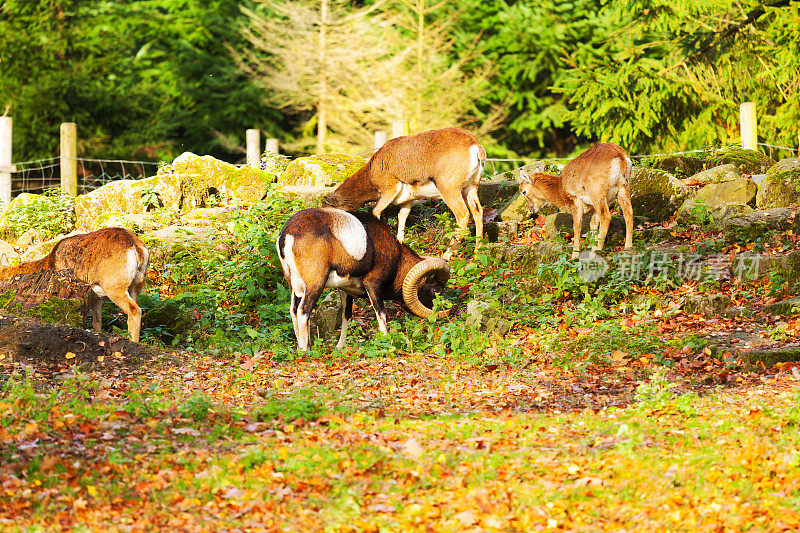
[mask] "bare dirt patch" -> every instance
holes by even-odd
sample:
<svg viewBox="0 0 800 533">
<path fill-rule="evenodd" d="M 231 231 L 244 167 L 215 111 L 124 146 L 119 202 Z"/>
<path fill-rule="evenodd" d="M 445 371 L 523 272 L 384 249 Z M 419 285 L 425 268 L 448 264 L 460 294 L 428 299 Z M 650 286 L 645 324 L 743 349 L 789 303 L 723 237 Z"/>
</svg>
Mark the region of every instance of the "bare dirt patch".
<svg viewBox="0 0 800 533">
<path fill-rule="evenodd" d="M 65 325 L 57 325 L 9 315 L 0 315 L 0 382 L 5 381 L 12 373 L 23 371 L 35 379 L 49 381 L 75 370 L 117 376 L 138 374 L 142 368 L 151 368 L 155 362 L 178 356 L 143 344 L 135 343 L 116 334 L 98 333 Z"/>
</svg>

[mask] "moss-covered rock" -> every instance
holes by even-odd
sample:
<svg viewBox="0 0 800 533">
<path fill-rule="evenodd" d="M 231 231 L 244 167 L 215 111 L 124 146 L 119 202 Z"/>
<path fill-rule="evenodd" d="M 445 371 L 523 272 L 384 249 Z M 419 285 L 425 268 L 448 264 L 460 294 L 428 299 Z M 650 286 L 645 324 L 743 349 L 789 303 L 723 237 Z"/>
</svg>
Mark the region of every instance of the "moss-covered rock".
<svg viewBox="0 0 800 533">
<path fill-rule="evenodd" d="M 256 203 L 262 199 L 276 178 L 274 173 L 245 165 L 240 167 L 221 161 L 210 156 L 200 156 L 186 151 L 176 158 L 173 163 L 160 168 L 158 175 L 174 175 L 180 177 L 182 195 L 181 210 L 186 211 L 200 207 L 207 207 L 212 197 L 219 196 L 235 199 L 247 205 Z"/>
<path fill-rule="evenodd" d="M 511 171 L 510 170 L 509 179 L 516 180 L 520 180 L 520 171 L 524 170 L 528 174 L 537 172 L 555 175 L 560 175 L 560 170 L 557 164 L 551 161 L 533 161 Z"/>
<path fill-rule="evenodd" d="M 150 252 L 150 268 L 160 273 L 164 272 L 165 264 L 185 264 L 189 261 L 194 261 L 198 266 L 208 259 L 214 256 L 228 257 L 231 252 L 231 243 L 228 234 L 215 226 L 181 226 L 171 225 L 144 233 L 141 237 Z"/>
<path fill-rule="evenodd" d="M 772 158 L 756 150 L 749 150 L 738 148 L 731 148 L 720 152 L 714 153 L 707 158 L 706 163 L 707 168 L 727 164 L 733 164 L 736 168 L 737 172 L 741 174 L 756 174 L 765 172 L 776 163 Z"/>
<path fill-rule="evenodd" d="M 722 223 L 723 234 L 726 240 L 732 242 L 750 242 L 771 232 L 792 230 L 796 234 L 800 233 L 800 214 L 797 209 L 781 208 L 774 208 L 770 209 L 757 210 L 747 214 L 730 218 Z"/>
<path fill-rule="evenodd" d="M 558 212 L 544 217 L 543 232 L 543 238 L 546 240 L 559 240 L 559 236 L 573 233 L 573 219 L 571 214 L 562 212 Z M 590 216 L 585 215 L 582 224 L 581 233 L 584 234 L 589 230 Z"/>
<path fill-rule="evenodd" d="M 38 200 L 39 195 L 27 193 L 21 193 L 11 201 L 0 217 L 0 238 L 12 242 L 16 242 L 16 240 L 27 228 L 18 227 L 18 224 L 14 223 L 15 216 L 26 206 L 30 205 Z"/>
<path fill-rule="evenodd" d="M 323 295 L 318 302 L 315 309 L 311 329 L 313 338 L 319 338 L 328 341 L 335 341 L 338 337 L 341 326 L 341 300 L 336 290 L 328 290 Z"/>
<path fill-rule="evenodd" d="M 33 245 L 41 243 L 47 240 L 47 234 L 36 228 L 32 228 L 27 230 L 18 237 L 16 242 L 16 246 L 21 249 L 26 249 Z"/>
<path fill-rule="evenodd" d="M 503 221 L 519 221 L 524 220 L 531 216 L 531 213 L 526 200 L 522 194 L 518 193 L 515 196 L 499 208 L 500 214 L 500 219 Z"/>
<path fill-rule="evenodd" d="M 652 221 L 665 221 L 674 214 L 686 199 L 692 195 L 692 189 L 684 183 L 662 170 L 639 167 L 635 167 L 632 173 L 631 180 L 631 201 L 634 213 L 645 216 Z"/>
<path fill-rule="evenodd" d="M 43 194 L 36 194 L 22 193 L 13 200 L 0 218 L 0 237 L 16 244 L 17 238 L 29 230 L 36 230 L 41 232 L 47 239 L 61 232 L 71 231 L 75 226 L 75 199 L 54 189 L 49 189 Z"/>
<path fill-rule="evenodd" d="M 783 207 L 800 204 L 800 158 L 789 158 L 780 161 L 768 170 L 764 178 L 760 183 L 756 203 L 757 207 L 762 208 Z"/>
<path fill-rule="evenodd" d="M 324 187 L 322 186 L 282 186 L 279 193 L 303 204 L 308 208 L 320 206 L 324 197 L 328 195 L 334 190 L 333 186 Z M 386 215 L 389 216 L 393 211 L 393 206 L 387 207 Z"/>
<path fill-rule="evenodd" d="M 716 294 L 708 295 L 690 294 L 685 297 L 683 304 L 683 311 L 688 314 L 699 314 L 707 316 L 714 316 L 723 314 L 727 308 L 732 304 L 732 300 L 730 296 L 726 294 Z"/>
<path fill-rule="evenodd" d="M 478 187 L 478 194 L 479 200 L 484 208 L 492 207 L 497 208 L 504 205 L 516 195 L 518 194 L 519 188 L 519 182 L 515 180 L 509 181 L 488 180 L 480 183 Z"/>
<path fill-rule="evenodd" d="M 139 187 L 136 180 L 118 180 L 109 183 L 87 194 L 79 196 L 76 200 L 76 209 L 77 227 L 85 231 L 92 231 L 101 227 L 101 223 L 98 219 L 102 216 L 107 216 L 111 214 L 134 213 L 144 212 L 144 208 L 140 200 Z"/>
<path fill-rule="evenodd" d="M 658 158 L 652 164 L 653 168 L 665 171 L 677 178 L 683 178 L 691 176 L 699 172 L 703 169 L 704 162 L 700 158 L 683 155 L 671 155 Z"/>
<path fill-rule="evenodd" d="M 75 205 L 77 228 L 84 231 L 90 231 L 109 226 L 108 220 L 115 216 L 123 216 L 146 213 L 161 208 L 176 211 L 180 208 L 182 200 L 182 178 L 176 175 L 159 175 L 141 180 L 120 180 L 114 181 L 77 198 Z"/>
<path fill-rule="evenodd" d="M 687 224 L 692 223 L 719 226 L 725 219 L 737 216 L 753 211 L 751 205 L 754 201 L 757 190 L 757 186 L 752 180 L 741 178 L 734 181 L 712 184 L 702 188 L 695 197 L 686 200 L 679 210 L 676 219 L 680 224 Z"/>
<path fill-rule="evenodd" d="M 278 179 L 278 184 L 282 186 L 294 186 L 315 187 L 332 186 L 341 182 L 364 166 L 365 162 L 363 158 L 340 153 L 325 153 L 296 159 L 289 163 L 282 175 Z"/>
<path fill-rule="evenodd" d="M 741 178 L 736 180 L 721 183 L 713 184 L 704 187 L 697 192 L 695 199 L 700 202 L 704 202 L 710 205 L 743 204 L 750 204 L 754 202 L 757 191 L 757 185 L 750 179 Z"/>
<path fill-rule="evenodd" d="M 690 179 L 695 182 L 700 184 L 723 183 L 729 181 L 735 180 L 740 178 L 740 174 L 737 170 L 735 165 L 731 164 L 725 164 L 713 167 L 693 175 Z"/>
<path fill-rule="evenodd" d="M 114 227 L 120 227 L 128 229 L 137 234 L 163 226 L 167 221 L 172 220 L 170 216 L 164 217 L 165 213 L 163 209 L 158 211 L 143 213 L 109 213 L 98 216 L 95 220 L 95 224 L 97 228 Z"/>
<path fill-rule="evenodd" d="M 800 296 L 787 299 L 772 303 L 764 307 L 762 311 L 766 314 L 774 315 L 787 316 L 785 317 L 800 315 Z"/>
</svg>

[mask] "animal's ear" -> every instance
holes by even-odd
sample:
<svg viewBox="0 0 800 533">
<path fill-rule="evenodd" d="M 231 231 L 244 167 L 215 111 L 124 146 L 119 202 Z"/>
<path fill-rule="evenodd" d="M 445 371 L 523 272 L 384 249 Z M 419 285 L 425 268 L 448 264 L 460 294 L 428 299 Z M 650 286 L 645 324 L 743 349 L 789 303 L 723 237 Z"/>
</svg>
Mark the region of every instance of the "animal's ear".
<svg viewBox="0 0 800 533">
<path fill-rule="evenodd" d="M 2 255 L 0 255 L 0 266 L 8 266 L 11 264 L 10 263 L 6 254 L 7 253 L 2 253 Z"/>
<path fill-rule="evenodd" d="M 523 181 L 530 182 L 530 178 L 527 172 L 524 168 L 521 168 L 519 172 L 519 177 L 520 181 Z"/>
</svg>

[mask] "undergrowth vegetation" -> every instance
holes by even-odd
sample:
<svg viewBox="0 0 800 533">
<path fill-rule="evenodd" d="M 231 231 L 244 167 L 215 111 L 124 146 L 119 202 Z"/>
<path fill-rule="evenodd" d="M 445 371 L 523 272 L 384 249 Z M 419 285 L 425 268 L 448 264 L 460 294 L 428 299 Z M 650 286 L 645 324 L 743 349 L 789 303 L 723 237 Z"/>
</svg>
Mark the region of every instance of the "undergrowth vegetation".
<svg viewBox="0 0 800 533">
<path fill-rule="evenodd" d="M 17 237 L 29 230 L 39 231 L 43 240 L 50 239 L 61 233 L 67 234 L 75 225 L 75 199 L 57 188 L 43 190 L 42 194 L 26 196 L 24 201 L 17 201 L 17 207 L 4 215 L 3 226 Z"/>
<path fill-rule="evenodd" d="M 662 270 L 631 272 L 631 256 L 610 256 L 606 274 L 587 278 L 584 262 L 571 260 L 566 249 L 531 262 L 511 261 L 490 245 L 480 249 L 474 258 L 458 257 L 451 261 L 451 276 L 447 289 L 435 303 L 435 308 L 445 312 L 443 317 L 422 320 L 402 312 L 393 314 L 388 335 L 378 332 L 373 320 L 352 324 L 350 345 L 340 352 L 333 347 L 335 339 L 314 339 L 311 349 L 311 357 L 371 358 L 423 352 L 481 362 L 522 363 L 529 357 L 520 346 L 519 335 L 505 335 L 506 331 L 533 331 L 543 345 L 567 354 L 589 357 L 602 365 L 617 350 L 630 355 L 651 354 L 656 362 L 670 363 L 663 357 L 663 344 L 652 336 L 654 325 L 647 317 L 663 305 L 662 293 L 680 285 L 680 273 L 665 266 Z M 228 221 L 230 236 L 225 245 L 229 253 L 216 252 L 213 243 L 187 248 L 175 254 L 165 268 L 161 279 L 171 285 L 172 303 L 194 318 L 194 327 L 166 339 L 173 344 L 226 357 L 243 357 L 263 354 L 276 361 L 296 358 L 296 346 L 288 310 L 289 298 L 275 248 L 275 240 L 286 219 L 305 206 L 274 191 L 262 202 L 249 208 L 235 210 Z M 422 219 L 436 221 L 435 226 L 421 221 L 411 233 L 410 245 L 421 254 L 438 255 L 456 230 L 451 212 L 428 212 Z M 572 339 L 567 331 L 595 328 L 591 337 Z M 639 254 L 636 264 L 653 264 L 648 254 Z M 368 303 L 363 299 L 356 302 L 372 317 Z M 471 250 L 475 242 L 468 237 L 461 250 Z M 555 361 L 568 365 L 570 356 L 556 356 Z M 153 329 L 151 339 L 164 333 Z"/>
<path fill-rule="evenodd" d="M 181 337 L 175 337 L 173 342 L 195 350 L 208 349 L 221 353 L 239 353 L 252 354 L 273 344 L 288 345 L 293 339 L 291 322 L 287 320 L 289 294 L 285 285 L 275 246 L 275 239 L 282 226 L 291 215 L 305 206 L 301 203 L 278 194 L 268 194 L 265 200 L 249 208 L 233 210 L 228 223 L 230 235 L 225 247 L 230 253 L 222 253 L 211 243 L 202 243 L 177 251 L 165 267 L 161 281 L 168 283 L 175 294 L 173 298 L 183 310 L 196 317 L 196 328 Z"/>
</svg>

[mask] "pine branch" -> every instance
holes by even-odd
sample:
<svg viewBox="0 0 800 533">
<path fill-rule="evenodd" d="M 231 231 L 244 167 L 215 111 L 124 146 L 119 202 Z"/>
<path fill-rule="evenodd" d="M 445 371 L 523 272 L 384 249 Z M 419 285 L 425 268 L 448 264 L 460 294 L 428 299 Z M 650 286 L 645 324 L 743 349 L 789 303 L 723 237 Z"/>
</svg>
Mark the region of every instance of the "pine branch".
<svg viewBox="0 0 800 533">
<path fill-rule="evenodd" d="M 689 64 L 708 56 L 710 51 L 716 49 L 719 44 L 725 42 L 729 42 L 739 34 L 744 29 L 756 23 L 760 18 L 766 14 L 768 8 L 777 8 L 786 7 L 796 0 L 774 0 L 759 5 L 750 11 L 745 18 L 740 22 L 731 24 L 724 28 L 710 34 L 706 43 L 696 52 L 684 60 L 679 64 Z"/>
</svg>

